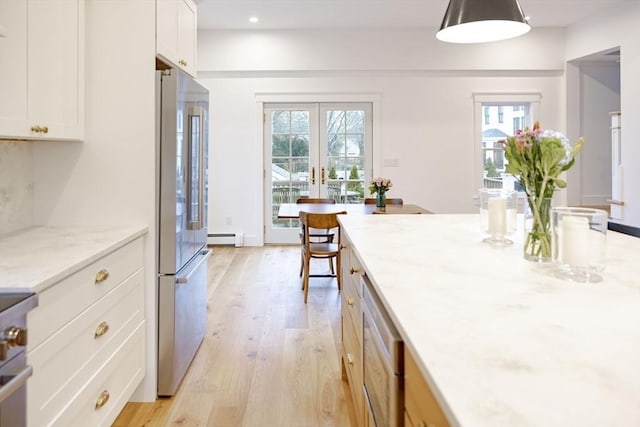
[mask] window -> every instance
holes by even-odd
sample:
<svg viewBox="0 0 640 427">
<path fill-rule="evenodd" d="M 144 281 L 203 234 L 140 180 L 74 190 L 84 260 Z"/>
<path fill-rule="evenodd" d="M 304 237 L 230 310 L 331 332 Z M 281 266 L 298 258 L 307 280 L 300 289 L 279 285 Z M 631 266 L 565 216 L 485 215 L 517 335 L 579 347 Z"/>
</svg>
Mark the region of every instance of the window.
<svg viewBox="0 0 640 427">
<path fill-rule="evenodd" d="M 536 94 L 511 95 L 507 94 L 474 94 L 474 100 L 476 108 L 476 130 L 477 134 L 476 143 L 478 157 L 477 175 L 479 180 L 477 188 L 511 188 L 518 189 L 518 184 L 515 177 L 504 173 L 507 163 L 501 141 L 514 134 L 517 130 L 532 126 L 534 119 L 538 114 L 540 96 Z"/>
</svg>

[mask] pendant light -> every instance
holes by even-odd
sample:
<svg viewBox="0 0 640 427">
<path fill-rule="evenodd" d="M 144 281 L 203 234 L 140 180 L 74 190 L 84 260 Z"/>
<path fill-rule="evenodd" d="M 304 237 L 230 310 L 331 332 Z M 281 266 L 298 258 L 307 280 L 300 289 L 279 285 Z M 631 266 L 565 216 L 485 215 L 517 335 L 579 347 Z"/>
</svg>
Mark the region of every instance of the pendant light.
<svg viewBox="0 0 640 427">
<path fill-rule="evenodd" d="M 528 32 L 530 27 L 517 0 L 450 0 L 449 4 L 440 28 L 435 37 L 442 41 L 456 43 L 481 43 L 507 39 L 517 37 Z"/>
</svg>

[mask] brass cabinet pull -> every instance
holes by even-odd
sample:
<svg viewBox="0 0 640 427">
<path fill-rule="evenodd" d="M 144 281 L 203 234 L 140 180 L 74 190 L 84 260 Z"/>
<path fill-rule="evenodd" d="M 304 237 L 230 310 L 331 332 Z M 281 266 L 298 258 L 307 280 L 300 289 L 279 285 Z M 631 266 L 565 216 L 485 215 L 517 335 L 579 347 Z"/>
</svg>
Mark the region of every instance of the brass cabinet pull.
<svg viewBox="0 0 640 427">
<path fill-rule="evenodd" d="M 324 185 L 326 181 L 325 178 L 325 167 L 322 167 L 321 170 L 321 184 L 323 184 Z"/>
<path fill-rule="evenodd" d="M 359 270 L 355 268 L 351 267 L 349 271 L 351 273 L 349 274 L 354 274 L 358 272 L 359 272 Z"/>
<path fill-rule="evenodd" d="M 342 244 L 340 244 L 340 249 L 345 249 L 348 247 L 346 245 Z"/>
<path fill-rule="evenodd" d="M 347 305 L 352 307 L 354 304 L 354 299 L 351 297 L 347 297 Z"/>
<path fill-rule="evenodd" d="M 109 330 L 109 326 L 107 322 L 104 321 L 100 323 L 96 329 L 94 334 L 94 338 L 98 338 L 106 334 Z"/>
<path fill-rule="evenodd" d="M 314 185 L 316 180 L 315 175 L 315 167 L 312 167 L 311 178 L 311 184 Z"/>
<path fill-rule="evenodd" d="M 31 131 L 37 133 L 44 133 L 44 134 L 48 133 L 48 127 L 46 126 L 42 126 L 36 125 L 31 127 Z"/>
<path fill-rule="evenodd" d="M 353 359 L 353 355 L 352 357 L 351 353 L 347 353 L 346 358 L 347 356 L 347 361 L 350 366 L 353 366 L 354 362 Z"/>
<path fill-rule="evenodd" d="M 104 269 L 102 269 L 96 274 L 95 279 L 95 284 L 97 284 L 103 282 L 107 280 L 109 276 L 109 274 L 108 270 Z"/>
<path fill-rule="evenodd" d="M 109 400 L 110 396 L 108 391 L 104 389 L 96 401 L 95 406 L 95 410 L 97 410 L 104 406 Z"/>
<path fill-rule="evenodd" d="M 179 64 L 185 67 L 187 66 L 187 61 L 181 59 L 181 60 L 178 61 Z"/>
</svg>

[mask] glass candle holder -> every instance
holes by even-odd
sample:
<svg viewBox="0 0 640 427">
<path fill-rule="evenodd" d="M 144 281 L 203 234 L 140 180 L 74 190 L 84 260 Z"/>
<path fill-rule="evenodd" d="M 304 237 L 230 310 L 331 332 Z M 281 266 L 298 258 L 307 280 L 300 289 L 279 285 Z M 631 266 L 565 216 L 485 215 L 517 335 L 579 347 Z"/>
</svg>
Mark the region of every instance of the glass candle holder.
<svg viewBox="0 0 640 427">
<path fill-rule="evenodd" d="M 514 190 L 498 189 L 479 189 L 480 215 L 481 230 L 489 236 L 482 241 L 494 246 L 508 246 L 514 242 L 504 237 L 516 232 L 516 217 L 518 192 Z"/>
<path fill-rule="evenodd" d="M 608 220 L 608 215 L 606 211 L 597 209 L 572 207 L 557 207 L 551 209 L 552 245 L 552 259 L 556 266 L 554 273 L 557 277 L 578 282 L 599 282 L 603 278 L 598 274 L 605 269 L 606 247 L 606 235 Z"/>
</svg>

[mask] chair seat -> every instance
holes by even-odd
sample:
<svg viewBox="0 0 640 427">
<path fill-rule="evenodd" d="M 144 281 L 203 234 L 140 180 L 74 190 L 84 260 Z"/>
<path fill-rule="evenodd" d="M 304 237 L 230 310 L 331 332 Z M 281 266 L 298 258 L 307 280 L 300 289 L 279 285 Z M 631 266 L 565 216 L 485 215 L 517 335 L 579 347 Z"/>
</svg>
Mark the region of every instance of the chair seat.
<svg viewBox="0 0 640 427">
<path fill-rule="evenodd" d="M 335 243 L 310 243 L 309 248 L 311 252 L 313 257 L 330 256 L 336 256 L 339 251 L 339 245 Z"/>
</svg>

